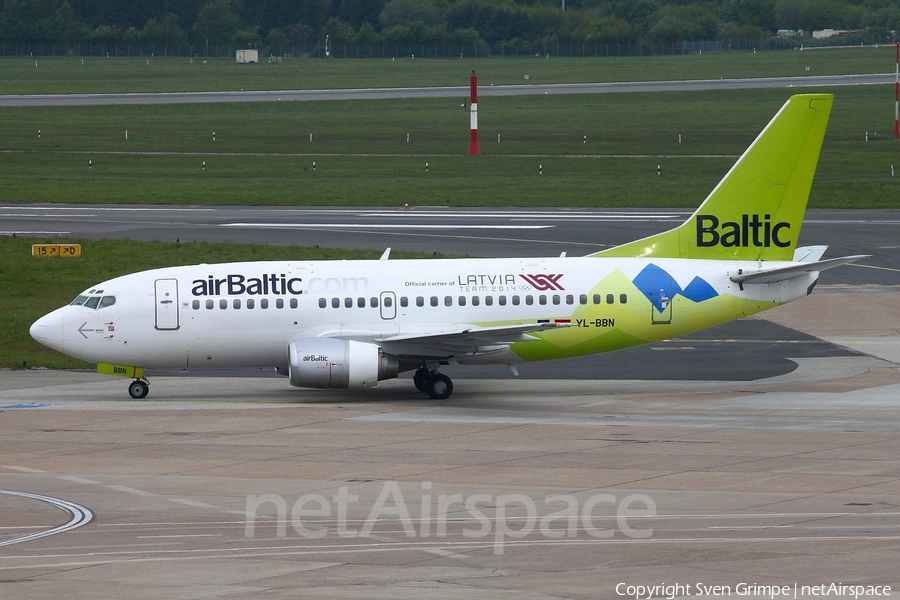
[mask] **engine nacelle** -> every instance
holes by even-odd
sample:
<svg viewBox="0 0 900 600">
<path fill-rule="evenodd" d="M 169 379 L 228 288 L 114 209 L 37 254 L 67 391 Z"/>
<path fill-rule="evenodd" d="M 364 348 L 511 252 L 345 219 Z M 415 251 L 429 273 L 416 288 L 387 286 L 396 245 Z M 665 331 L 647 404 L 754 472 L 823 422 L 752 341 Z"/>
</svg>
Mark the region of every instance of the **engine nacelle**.
<svg viewBox="0 0 900 600">
<path fill-rule="evenodd" d="M 385 354 L 379 346 L 370 343 L 330 338 L 307 338 L 293 341 L 289 344 L 290 363 L 289 372 L 291 385 L 298 387 L 323 388 L 335 388 L 339 389 L 373 387 L 381 380 L 397 377 L 399 370 L 399 357 Z"/>
</svg>

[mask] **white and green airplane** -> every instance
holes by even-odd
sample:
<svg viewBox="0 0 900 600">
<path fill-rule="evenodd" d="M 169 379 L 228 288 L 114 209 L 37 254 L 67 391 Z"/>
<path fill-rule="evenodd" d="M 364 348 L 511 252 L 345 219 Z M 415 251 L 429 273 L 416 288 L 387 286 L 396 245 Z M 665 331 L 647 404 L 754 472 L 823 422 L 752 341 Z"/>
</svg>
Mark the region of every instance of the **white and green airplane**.
<svg viewBox="0 0 900 600">
<path fill-rule="evenodd" d="M 517 363 L 579 356 L 622 349 L 677 336 L 738 319 L 810 294 L 821 271 L 863 258 L 858 256 L 821 260 L 826 247 L 796 247 L 832 104 L 832 95 L 806 94 L 791 97 L 685 224 L 669 231 L 582 257 L 419 260 L 388 260 L 334 261 L 247 262 L 173 267 L 134 273 L 97 284 L 33 324 L 29 332 L 40 343 L 83 360 L 99 363 L 98 372 L 131 378 L 130 396 L 143 399 L 150 389 L 143 368 L 198 370 L 237 367 L 273 367 L 295 386 L 315 388 L 365 388 L 413 369 L 415 386 L 435 400 L 449 398 L 454 385 L 439 367 L 450 364 L 507 364 L 515 374 Z"/>
</svg>

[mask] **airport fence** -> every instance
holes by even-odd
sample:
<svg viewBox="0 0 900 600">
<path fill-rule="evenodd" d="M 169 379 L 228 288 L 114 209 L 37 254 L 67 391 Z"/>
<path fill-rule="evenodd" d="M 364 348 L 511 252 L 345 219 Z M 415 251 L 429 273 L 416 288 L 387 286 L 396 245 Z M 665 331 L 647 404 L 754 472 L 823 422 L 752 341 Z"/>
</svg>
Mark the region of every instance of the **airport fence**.
<svg viewBox="0 0 900 600">
<path fill-rule="evenodd" d="M 873 45 L 894 43 L 888 36 L 859 38 L 843 36 L 819 40 L 809 38 L 772 36 L 767 38 L 668 42 L 587 43 L 526 42 L 520 40 L 495 44 L 419 44 L 415 43 L 393 44 L 332 44 L 327 53 L 324 44 L 277 46 L 264 46 L 257 48 L 263 61 L 268 57 L 347 58 L 417 58 L 428 59 L 514 57 L 631 57 L 794 49 L 844 45 Z M 163 57 L 234 58 L 238 46 L 169 46 L 148 44 L 88 43 L 66 44 L 0 42 L 0 56 L 50 57 L 55 56 L 104 57 Z"/>
</svg>

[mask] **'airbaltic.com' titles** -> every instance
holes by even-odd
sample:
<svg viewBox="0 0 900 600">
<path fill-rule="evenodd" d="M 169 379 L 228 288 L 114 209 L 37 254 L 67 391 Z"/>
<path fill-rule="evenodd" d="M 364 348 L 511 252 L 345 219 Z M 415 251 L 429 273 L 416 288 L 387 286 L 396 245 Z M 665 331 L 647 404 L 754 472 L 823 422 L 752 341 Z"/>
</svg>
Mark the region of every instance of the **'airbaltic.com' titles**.
<svg viewBox="0 0 900 600">
<path fill-rule="evenodd" d="M 451 395 L 454 385 L 440 367 L 451 364 L 507 364 L 515 374 L 518 363 L 607 352 L 678 336 L 747 316 L 810 294 L 822 270 L 859 260 L 860 256 L 822 259 L 826 246 L 796 247 L 833 100 L 830 94 L 793 95 L 687 221 L 672 230 L 582 257 L 418 260 L 390 260 L 388 250 L 380 260 L 252 262 L 173 267 L 130 274 L 97 284 L 31 325 L 31 335 L 43 344 L 80 359 L 98 363 L 98 372 L 130 378 L 129 395 L 142 398 L 150 391 L 144 368 L 199 370 L 235 367 L 273 367 L 295 386 L 315 388 L 366 388 L 406 371 L 414 371 L 414 386 L 432 398 L 443 399 Z"/>
</svg>

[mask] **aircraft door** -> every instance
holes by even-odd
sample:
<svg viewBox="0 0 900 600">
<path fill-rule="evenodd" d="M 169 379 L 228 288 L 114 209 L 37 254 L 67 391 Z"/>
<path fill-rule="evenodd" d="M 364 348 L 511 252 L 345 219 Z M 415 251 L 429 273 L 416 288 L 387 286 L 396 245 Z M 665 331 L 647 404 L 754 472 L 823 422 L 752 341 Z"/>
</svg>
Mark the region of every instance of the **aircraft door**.
<svg viewBox="0 0 900 600">
<path fill-rule="evenodd" d="M 380 295 L 380 310 L 382 319 L 389 320 L 396 318 L 397 311 L 396 306 L 396 297 L 394 292 L 382 292 Z"/>
<path fill-rule="evenodd" d="M 179 315 L 178 284 L 176 279 L 159 279 L 155 281 L 155 309 L 156 313 L 155 326 L 156 330 L 176 330 L 180 328 Z"/>
<path fill-rule="evenodd" d="M 653 324 L 670 324 L 672 320 L 672 292 L 673 282 L 672 277 L 667 273 L 663 272 L 651 273 L 650 281 L 651 317 Z"/>
</svg>

